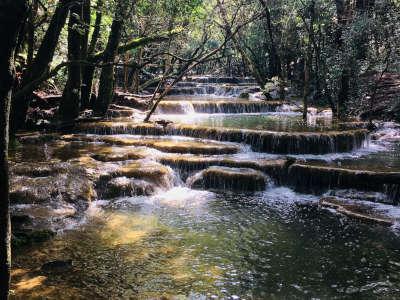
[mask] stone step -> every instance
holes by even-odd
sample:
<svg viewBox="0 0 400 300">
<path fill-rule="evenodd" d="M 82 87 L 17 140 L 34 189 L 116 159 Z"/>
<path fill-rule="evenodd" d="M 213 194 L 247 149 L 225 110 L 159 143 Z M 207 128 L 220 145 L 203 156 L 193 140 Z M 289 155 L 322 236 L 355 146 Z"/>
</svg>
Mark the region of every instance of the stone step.
<svg viewBox="0 0 400 300">
<path fill-rule="evenodd" d="M 389 172 L 351 169 L 318 165 L 312 165 L 305 163 L 295 163 L 289 167 L 286 182 L 290 186 L 301 192 L 323 193 L 328 190 L 335 189 L 352 189 L 366 191 L 372 191 L 386 194 L 386 202 L 396 205 L 400 203 L 400 172 Z"/>
<path fill-rule="evenodd" d="M 109 145 L 126 146 L 143 146 L 156 149 L 163 152 L 172 153 L 206 154 L 210 155 L 227 154 L 232 154 L 237 153 L 242 149 L 237 145 L 212 141 L 205 141 L 193 139 L 194 140 L 189 140 L 166 138 L 157 137 L 117 136 L 102 136 L 69 135 L 61 137 L 63 140 L 70 141 L 102 142 Z M 131 152 L 127 150 L 125 154 L 129 154 Z M 133 153 L 136 150 L 132 150 Z"/>
<path fill-rule="evenodd" d="M 187 179 L 187 185 L 192 188 L 199 188 L 215 190 L 246 192 L 261 191 L 265 190 L 268 180 L 267 176 L 262 173 L 262 172 L 247 168 L 238 168 L 218 167 L 212 166 Z"/>
<path fill-rule="evenodd" d="M 199 113 L 206 113 L 210 114 L 221 113 L 253 113 L 276 112 L 286 103 L 278 101 L 205 101 L 162 101 L 157 108 L 157 113 L 162 114 L 176 114 Z"/>
<path fill-rule="evenodd" d="M 368 131 L 364 129 L 353 130 L 318 132 L 278 132 L 258 130 L 249 130 L 230 128 L 219 128 L 189 125 L 170 124 L 166 126 L 157 125 L 150 123 L 120 122 L 94 122 L 92 123 L 81 123 L 75 129 L 81 132 L 107 135 L 112 134 L 164 135 L 173 136 L 184 136 L 203 139 L 209 139 L 219 141 L 225 141 L 248 144 L 254 151 L 279 154 L 321 154 L 341 152 L 349 152 L 362 147 L 364 143 L 368 138 Z"/>
<path fill-rule="evenodd" d="M 206 169 L 212 166 L 217 166 L 235 168 L 248 168 L 260 171 L 272 177 L 278 184 L 286 171 L 287 160 L 283 159 L 256 159 L 252 160 L 248 159 L 244 160 L 239 160 L 233 157 L 198 156 L 189 156 L 167 155 L 159 158 L 159 162 L 178 170 L 180 175 L 184 180 L 189 176 L 193 175 L 193 173 Z"/>
</svg>

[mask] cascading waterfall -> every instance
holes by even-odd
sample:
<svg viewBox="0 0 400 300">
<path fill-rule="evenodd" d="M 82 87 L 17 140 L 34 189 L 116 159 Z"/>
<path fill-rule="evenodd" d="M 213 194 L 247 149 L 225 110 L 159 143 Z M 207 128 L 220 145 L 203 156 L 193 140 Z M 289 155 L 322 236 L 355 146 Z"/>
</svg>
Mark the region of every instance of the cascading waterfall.
<svg viewBox="0 0 400 300">
<path fill-rule="evenodd" d="M 232 142 L 243 143 L 250 145 L 254 151 L 281 154 L 322 154 L 338 152 L 350 152 L 363 146 L 364 142 L 368 139 L 368 131 L 363 129 L 359 130 L 337 131 L 317 133 L 292 133 L 225 128 L 218 128 L 184 125 L 169 125 L 165 127 L 149 124 L 141 124 L 125 122 L 101 122 L 99 123 L 88 123 L 79 125 L 78 129 L 86 133 L 103 134 L 124 134 L 147 135 L 160 135 L 183 136 Z"/>
<path fill-rule="evenodd" d="M 182 99 L 183 100 L 170 101 L 166 100 L 161 102 L 157 110 L 157 114 L 189 114 L 198 113 L 215 114 L 220 113 L 229 114 L 236 113 L 234 114 L 249 113 L 262 113 L 279 111 L 280 107 L 282 106 L 282 102 L 272 101 L 267 102 L 265 101 L 204 101 L 189 101 Z"/>
<path fill-rule="evenodd" d="M 249 78 L 221 77 L 187 77 L 185 80 L 179 83 L 174 87 L 170 90 L 169 95 L 196 95 L 222 97 L 237 97 L 244 93 L 253 93 L 261 91 L 255 82 L 255 81 Z"/>
</svg>

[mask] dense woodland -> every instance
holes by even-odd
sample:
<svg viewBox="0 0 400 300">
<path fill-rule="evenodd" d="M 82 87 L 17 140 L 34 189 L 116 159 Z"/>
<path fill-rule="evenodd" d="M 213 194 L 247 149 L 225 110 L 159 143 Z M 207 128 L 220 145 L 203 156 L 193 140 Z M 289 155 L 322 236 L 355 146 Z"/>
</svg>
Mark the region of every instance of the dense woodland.
<svg viewBox="0 0 400 300">
<path fill-rule="evenodd" d="M 0 158 L 0 240 L 0 265 L 1 299 L 7 298 L 10 269 L 10 224 L 9 219 L 7 154 L 9 137 L 22 130 L 35 128 L 31 115 L 51 113 L 51 122 L 44 125 L 55 130 L 72 128 L 76 121 L 105 117 L 116 89 L 139 95 L 147 95 L 149 100 L 147 121 L 169 90 L 186 76 L 207 74 L 242 77 L 253 77 L 263 91 L 266 101 L 275 98 L 283 99 L 296 97 L 303 102 L 303 109 L 306 117 L 308 105 L 329 106 L 337 119 L 357 117 L 367 120 L 383 119 L 400 121 L 400 63 L 400 1 L 394 0 L 167 0 L 0 0 L 0 35 L 3 43 L 0 49 L 0 122 L 1 129 Z M 45 113 L 32 104 L 48 94 L 61 94 L 60 103 L 49 103 Z"/>
</svg>

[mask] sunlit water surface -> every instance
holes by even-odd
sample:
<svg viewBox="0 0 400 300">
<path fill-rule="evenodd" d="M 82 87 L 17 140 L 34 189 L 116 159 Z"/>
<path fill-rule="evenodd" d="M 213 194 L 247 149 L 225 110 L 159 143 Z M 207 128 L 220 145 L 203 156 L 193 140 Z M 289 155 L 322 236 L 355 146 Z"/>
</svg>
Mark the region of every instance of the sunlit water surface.
<svg viewBox="0 0 400 300">
<path fill-rule="evenodd" d="M 125 198 L 109 202 L 99 201 L 92 204 L 83 221 L 72 230 L 68 230 L 45 244 L 29 250 L 30 256 L 16 254 L 14 262 L 17 271 L 28 274 L 39 282 L 31 289 L 25 289 L 26 295 L 41 295 L 89 298 L 148 298 L 166 296 L 198 297 L 235 299 L 304 298 L 396 298 L 400 292 L 400 238 L 397 230 L 357 223 L 314 205 L 318 197 L 296 194 L 287 188 L 270 188 L 264 192 L 256 194 L 238 194 L 197 191 L 182 187 L 177 187 L 156 196 Z M 74 263 L 74 271 L 44 275 L 36 270 L 45 262 L 59 259 L 63 260 L 71 258 Z M 24 296 L 23 281 L 17 294 Z"/>
<path fill-rule="evenodd" d="M 278 113 L 260 113 L 254 114 L 250 113 L 246 114 L 197 114 L 199 113 L 188 115 L 162 115 L 160 118 L 169 120 L 175 122 L 185 124 L 212 127 L 238 128 L 247 129 L 293 132 L 320 131 L 336 130 L 341 127 L 334 123 L 330 117 L 318 116 L 310 116 L 307 121 L 303 121 L 301 114 L 292 112 L 284 113 L 280 112 Z"/>
</svg>

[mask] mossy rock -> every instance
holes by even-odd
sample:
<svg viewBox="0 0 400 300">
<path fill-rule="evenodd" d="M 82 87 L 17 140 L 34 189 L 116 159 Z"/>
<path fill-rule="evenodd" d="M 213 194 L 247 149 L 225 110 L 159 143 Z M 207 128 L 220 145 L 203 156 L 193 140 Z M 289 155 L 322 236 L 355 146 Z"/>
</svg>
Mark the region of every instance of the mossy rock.
<svg viewBox="0 0 400 300">
<path fill-rule="evenodd" d="M 44 230 L 19 230 L 12 233 L 12 246 L 16 248 L 17 248 L 34 244 L 38 243 L 42 243 L 51 239 L 56 235 L 56 233 L 50 230 L 42 229 Z"/>
<path fill-rule="evenodd" d="M 245 168 L 211 167 L 195 175 L 187 180 L 188 185 L 194 188 L 199 188 L 234 191 L 245 192 L 261 191 L 265 190 L 268 180 L 268 178 L 262 172 L 251 169 Z"/>
<path fill-rule="evenodd" d="M 155 193 L 156 187 L 152 184 L 144 180 L 141 180 L 124 177 L 118 177 L 113 179 L 112 179 L 107 183 L 106 188 L 104 195 L 105 198 L 114 198 L 124 196 L 149 196 Z"/>
</svg>

